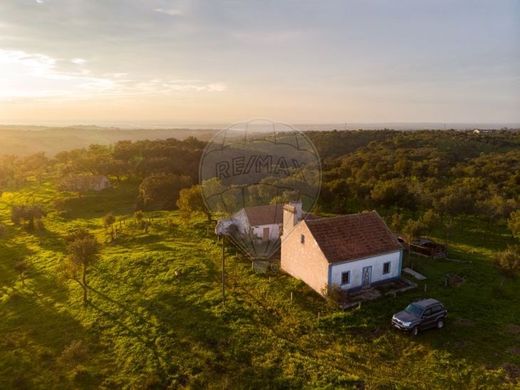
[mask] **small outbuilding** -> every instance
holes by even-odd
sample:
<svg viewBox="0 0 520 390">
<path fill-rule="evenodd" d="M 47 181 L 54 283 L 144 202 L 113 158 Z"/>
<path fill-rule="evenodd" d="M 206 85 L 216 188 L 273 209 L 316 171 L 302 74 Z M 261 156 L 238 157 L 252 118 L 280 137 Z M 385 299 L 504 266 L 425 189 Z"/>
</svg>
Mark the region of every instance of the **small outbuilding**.
<svg viewBox="0 0 520 390">
<path fill-rule="evenodd" d="M 254 239 L 264 241 L 277 241 L 280 237 L 280 233 L 283 220 L 283 205 L 279 204 L 263 205 L 242 208 L 232 215 L 230 219 L 220 220 L 217 225 L 216 232 L 218 235 L 230 233 L 231 226 L 234 226 L 240 234 L 245 235 Z M 300 205 L 300 213 L 301 211 L 301 203 Z"/>
<path fill-rule="evenodd" d="M 422 238 L 415 240 L 411 243 L 409 247 L 411 252 L 425 256 L 436 258 L 447 258 L 447 250 L 446 246 L 425 238 Z"/>
<path fill-rule="evenodd" d="M 111 187 L 110 180 L 106 176 L 100 175 L 70 175 L 62 179 L 59 186 L 62 190 L 69 191 L 85 192 L 90 191 L 101 191 Z"/>
</svg>

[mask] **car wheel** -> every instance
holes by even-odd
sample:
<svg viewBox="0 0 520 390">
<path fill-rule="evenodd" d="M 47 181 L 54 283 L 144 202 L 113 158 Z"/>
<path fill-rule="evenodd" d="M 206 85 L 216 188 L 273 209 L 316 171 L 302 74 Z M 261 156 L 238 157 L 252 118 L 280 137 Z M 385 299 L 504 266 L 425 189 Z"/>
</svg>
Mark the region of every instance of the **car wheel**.
<svg viewBox="0 0 520 390">
<path fill-rule="evenodd" d="M 419 329 L 416 325 L 412 330 L 412 332 L 411 332 L 413 336 L 417 336 L 419 332 Z"/>
<path fill-rule="evenodd" d="M 443 319 L 439 319 L 437 322 L 437 328 L 440 329 L 444 327 L 444 323 Z"/>
</svg>

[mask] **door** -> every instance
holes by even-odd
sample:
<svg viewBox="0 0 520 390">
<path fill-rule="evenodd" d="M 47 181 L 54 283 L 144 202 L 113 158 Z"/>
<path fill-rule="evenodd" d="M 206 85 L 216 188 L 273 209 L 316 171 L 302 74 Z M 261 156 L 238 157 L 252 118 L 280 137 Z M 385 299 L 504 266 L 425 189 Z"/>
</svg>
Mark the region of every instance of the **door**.
<svg viewBox="0 0 520 390">
<path fill-rule="evenodd" d="M 370 287 L 371 283 L 371 280 L 372 266 L 366 266 L 368 267 L 364 267 L 362 271 L 362 286 L 363 288 L 367 288 Z"/>
<path fill-rule="evenodd" d="M 263 241 L 268 241 L 269 239 L 269 227 L 264 227 L 263 230 Z"/>
<path fill-rule="evenodd" d="M 434 326 L 436 318 L 436 316 L 433 312 L 431 308 L 427 308 L 422 315 L 421 328 L 426 329 Z"/>
<path fill-rule="evenodd" d="M 425 328 L 434 327 L 436 326 L 438 319 L 442 318 L 443 310 L 441 306 L 437 305 L 433 307 L 425 310 L 423 318 L 423 323 Z"/>
</svg>

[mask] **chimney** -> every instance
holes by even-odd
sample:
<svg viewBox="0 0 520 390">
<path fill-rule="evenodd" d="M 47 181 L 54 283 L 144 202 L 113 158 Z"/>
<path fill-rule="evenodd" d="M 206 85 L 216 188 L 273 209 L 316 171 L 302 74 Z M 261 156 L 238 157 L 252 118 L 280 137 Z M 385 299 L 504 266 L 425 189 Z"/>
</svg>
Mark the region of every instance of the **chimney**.
<svg viewBox="0 0 520 390">
<path fill-rule="evenodd" d="M 302 220 L 303 214 L 302 205 L 302 201 L 293 202 L 283 205 L 283 236 L 287 236 L 292 230 L 298 222 Z"/>
</svg>

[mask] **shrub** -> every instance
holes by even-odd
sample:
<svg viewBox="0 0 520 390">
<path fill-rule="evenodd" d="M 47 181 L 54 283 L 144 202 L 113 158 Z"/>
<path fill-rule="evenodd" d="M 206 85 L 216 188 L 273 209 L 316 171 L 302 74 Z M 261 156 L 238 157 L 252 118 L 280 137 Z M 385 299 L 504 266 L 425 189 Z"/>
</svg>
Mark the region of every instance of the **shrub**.
<svg viewBox="0 0 520 390">
<path fill-rule="evenodd" d="M 64 349 L 58 359 L 58 362 L 63 365 L 67 365 L 74 366 L 85 360 L 88 354 L 88 349 L 86 345 L 80 340 L 75 340 Z"/>
<path fill-rule="evenodd" d="M 31 231 L 36 229 L 39 230 L 43 229 L 43 224 L 41 220 L 45 215 L 45 213 L 41 207 L 37 205 L 16 205 L 11 208 L 11 218 L 12 222 L 16 225 L 20 225 L 24 222 L 26 228 Z"/>
<path fill-rule="evenodd" d="M 519 239 L 520 239 L 520 210 L 518 210 L 511 213 L 509 218 L 508 221 L 508 227 L 511 231 L 513 236 Z"/>
<path fill-rule="evenodd" d="M 111 227 L 116 221 L 116 220 L 112 212 L 110 212 L 104 216 L 103 219 L 103 224 L 105 228 Z"/>
<path fill-rule="evenodd" d="M 497 253 L 494 260 L 496 265 L 507 275 L 514 277 L 520 274 L 520 245 L 509 246 L 506 250 Z"/>
<path fill-rule="evenodd" d="M 342 290 L 340 286 L 336 284 L 334 284 L 329 287 L 330 286 L 326 286 L 323 290 L 323 293 L 325 296 L 329 304 L 333 306 L 338 306 L 336 305 L 344 303 L 347 299 L 347 292 L 343 290 Z"/>
</svg>

